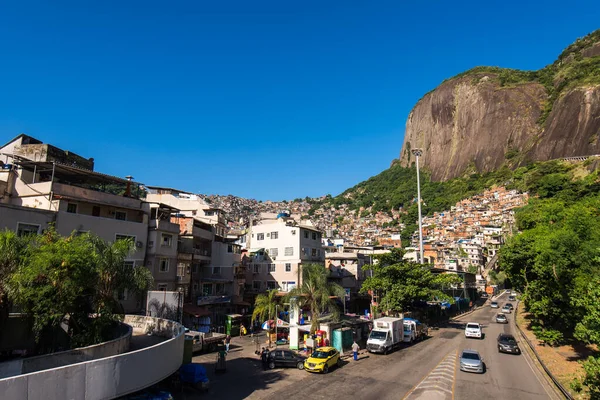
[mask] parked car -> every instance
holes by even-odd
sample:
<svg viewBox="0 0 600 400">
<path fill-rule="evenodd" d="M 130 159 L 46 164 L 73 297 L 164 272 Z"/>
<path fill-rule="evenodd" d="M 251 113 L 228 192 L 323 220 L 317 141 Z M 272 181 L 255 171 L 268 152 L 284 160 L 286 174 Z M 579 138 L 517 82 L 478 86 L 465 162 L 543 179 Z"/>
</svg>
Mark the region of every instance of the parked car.
<svg viewBox="0 0 600 400">
<path fill-rule="evenodd" d="M 485 292 L 481 294 L 481 298 L 488 298 L 489 297 L 487 293 L 485 293 Z"/>
<path fill-rule="evenodd" d="M 508 323 L 508 321 L 507 317 L 503 314 L 500 313 L 496 315 L 496 323 Z"/>
<path fill-rule="evenodd" d="M 269 363 L 268 365 L 270 369 L 277 367 L 293 367 L 297 368 L 301 370 L 304 369 L 304 364 L 306 357 L 301 356 L 290 350 L 281 350 L 277 349 L 279 350 L 274 350 L 269 353 Z"/>
<path fill-rule="evenodd" d="M 320 347 L 315 350 L 311 355 L 304 363 L 304 369 L 310 372 L 321 372 L 325 374 L 329 373 L 329 369 L 336 366 L 340 367 L 342 364 L 338 350 L 332 347 Z"/>
<path fill-rule="evenodd" d="M 460 356 L 459 363 L 460 361 L 460 370 L 466 372 L 485 373 L 485 367 L 483 361 L 483 359 L 480 355 L 476 350 L 463 350 Z"/>
<path fill-rule="evenodd" d="M 502 307 L 501 312 L 506 314 L 510 314 L 512 312 L 511 307 L 505 305 L 505 306 Z"/>
<path fill-rule="evenodd" d="M 517 354 L 521 354 L 521 351 L 516 340 L 513 335 L 503 333 L 498 336 L 497 340 L 498 346 L 498 352 Z"/>
<path fill-rule="evenodd" d="M 492 301 L 490 305 L 491 308 L 499 308 L 498 302 L 494 301 Z"/>
<path fill-rule="evenodd" d="M 466 324 L 465 331 L 465 337 L 469 338 L 470 337 L 480 338 L 480 340 L 483 336 L 481 325 L 478 323 L 472 322 L 470 322 Z"/>
</svg>

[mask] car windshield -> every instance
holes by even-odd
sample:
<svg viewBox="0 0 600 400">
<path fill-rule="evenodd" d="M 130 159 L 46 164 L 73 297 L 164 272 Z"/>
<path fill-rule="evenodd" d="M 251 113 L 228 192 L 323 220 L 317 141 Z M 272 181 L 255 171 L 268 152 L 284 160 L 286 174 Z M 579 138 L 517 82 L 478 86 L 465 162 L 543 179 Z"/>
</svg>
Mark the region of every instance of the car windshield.
<svg viewBox="0 0 600 400">
<path fill-rule="evenodd" d="M 475 324 L 467 324 L 466 328 L 471 329 L 479 329 L 479 325 Z"/>
<path fill-rule="evenodd" d="M 501 342 L 511 344 L 515 344 L 516 342 L 516 340 L 512 337 L 501 337 L 500 340 Z"/>
<path fill-rule="evenodd" d="M 371 331 L 370 335 L 370 339 L 385 340 L 387 336 L 387 332 L 377 331 Z"/>
<path fill-rule="evenodd" d="M 505 315 L 501 314 L 498 314 L 497 317 L 498 318 L 502 319 L 506 318 Z"/>
<path fill-rule="evenodd" d="M 471 360 L 478 360 L 480 359 L 478 354 L 474 353 L 463 353 L 461 358 Z"/>
<path fill-rule="evenodd" d="M 324 359 L 328 358 L 328 353 L 330 352 L 325 351 L 321 351 L 317 350 L 312 353 L 311 357 L 314 358 L 320 359 Z"/>
<path fill-rule="evenodd" d="M 494 301 L 495 302 L 490 303 L 493 305 L 497 305 L 498 303 Z"/>
</svg>

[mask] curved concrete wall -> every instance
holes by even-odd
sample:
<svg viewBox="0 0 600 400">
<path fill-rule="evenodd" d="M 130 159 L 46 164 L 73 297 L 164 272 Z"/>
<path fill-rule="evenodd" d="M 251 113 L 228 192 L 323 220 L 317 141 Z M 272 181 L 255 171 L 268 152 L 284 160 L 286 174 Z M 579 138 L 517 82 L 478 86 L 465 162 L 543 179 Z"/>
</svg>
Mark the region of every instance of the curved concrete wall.
<svg viewBox="0 0 600 400">
<path fill-rule="evenodd" d="M 55 399 L 74 399 L 97 400 L 111 399 L 137 391 L 160 381 L 174 373 L 181 365 L 183 357 L 184 329 L 179 323 L 158 318 L 133 316 L 127 315 L 124 323 L 131 323 L 134 331 L 138 330 L 169 338 L 155 345 L 127 353 L 12 377 L 0 380 L 0 397 L 8 399 L 36 400 Z"/>
<path fill-rule="evenodd" d="M 132 331 L 132 327 L 126 324 L 120 324 L 117 338 L 109 341 L 86 347 L 39 356 L 19 359 L 0 363 L 0 378 L 15 376 L 44 370 L 111 356 L 121 354 L 129 350 Z"/>
</svg>

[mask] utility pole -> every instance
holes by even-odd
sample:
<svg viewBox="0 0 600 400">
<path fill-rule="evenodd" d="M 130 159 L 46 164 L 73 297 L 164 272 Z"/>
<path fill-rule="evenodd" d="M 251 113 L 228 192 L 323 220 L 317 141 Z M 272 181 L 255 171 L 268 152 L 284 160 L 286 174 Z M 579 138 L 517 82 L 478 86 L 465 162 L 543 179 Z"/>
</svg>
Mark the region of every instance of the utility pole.
<svg viewBox="0 0 600 400">
<path fill-rule="evenodd" d="M 275 312 L 276 310 L 275 317 L 275 347 L 277 347 L 277 333 L 278 315 L 278 305 L 275 305 Z"/>
<path fill-rule="evenodd" d="M 422 149 L 413 149 L 411 154 L 415 155 L 416 159 L 417 184 L 418 198 L 418 210 L 419 218 L 418 216 L 419 236 L 419 246 L 420 264 L 424 264 L 423 246 L 422 227 L 422 218 L 421 205 L 420 182 L 419 161 L 419 157 L 423 154 Z"/>
</svg>

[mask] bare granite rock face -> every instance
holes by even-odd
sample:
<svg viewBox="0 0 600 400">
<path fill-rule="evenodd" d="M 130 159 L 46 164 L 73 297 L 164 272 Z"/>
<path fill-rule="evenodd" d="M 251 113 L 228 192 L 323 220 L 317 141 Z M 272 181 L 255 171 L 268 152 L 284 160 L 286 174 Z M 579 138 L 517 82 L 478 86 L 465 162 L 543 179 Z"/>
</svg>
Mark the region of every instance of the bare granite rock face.
<svg viewBox="0 0 600 400">
<path fill-rule="evenodd" d="M 482 172 L 495 170 L 505 162 L 505 154 L 511 151 L 526 149 L 541 131 L 537 123 L 547 94 L 543 86 L 537 83 L 526 83 L 511 87 L 499 87 L 496 76 L 491 74 L 477 74 L 462 77 L 445 82 L 418 102 L 409 115 L 407 122 L 404 143 L 400 158 L 402 166 L 408 166 L 415 160 L 409 150 L 416 148 L 424 149 L 420 164 L 430 170 L 434 180 L 446 180 L 461 175 L 469 168 Z"/>
<path fill-rule="evenodd" d="M 533 82 L 502 88 L 494 74 L 474 74 L 447 81 L 421 99 L 412 110 L 407 120 L 404 143 L 400 156 L 400 164 L 407 167 L 414 162 L 414 157 L 409 150 L 417 148 L 423 149 L 420 165 L 431 171 L 433 180 L 446 180 L 462 175 L 466 172 L 489 172 L 497 169 L 509 160 L 513 154 L 522 155 L 510 165 L 515 166 L 531 160 L 540 161 L 559 158 L 600 154 L 600 86 L 579 87 L 567 91 L 556 100 L 543 128 L 537 123 L 545 102 L 548 98 L 545 88 L 541 84 Z"/>
<path fill-rule="evenodd" d="M 538 161 L 567 157 L 591 155 L 600 155 L 600 86 L 588 87 L 572 89 L 557 100 L 546 122 L 544 131 L 540 137 L 538 142 L 529 155 L 530 159 Z"/>
<path fill-rule="evenodd" d="M 521 71 L 490 67 L 477 67 L 445 82 L 419 100 L 409 115 L 399 162 L 403 166 L 410 166 L 415 160 L 410 150 L 417 148 L 423 149 L 420 165 L 430 171 L 434 180 L 446 180 L 468 173 L 493 171 L 505 165 L 513 168 L 531 161 L 542 161 L 567 157 L 600 155 L 600 29 L 577 40 L 563 51 L 554 63 L 538 71 Z"/>
</svg>

